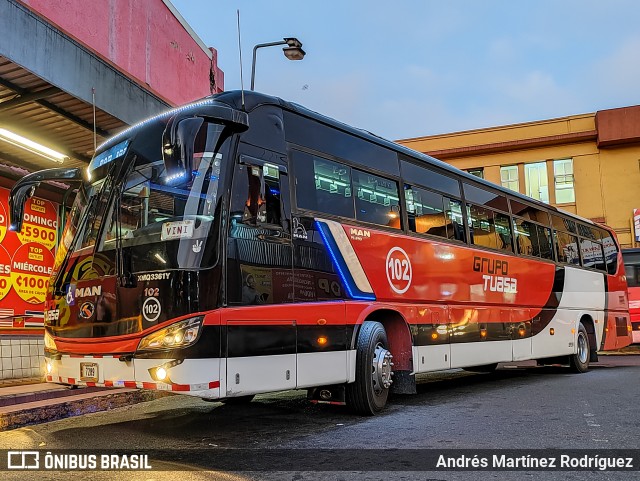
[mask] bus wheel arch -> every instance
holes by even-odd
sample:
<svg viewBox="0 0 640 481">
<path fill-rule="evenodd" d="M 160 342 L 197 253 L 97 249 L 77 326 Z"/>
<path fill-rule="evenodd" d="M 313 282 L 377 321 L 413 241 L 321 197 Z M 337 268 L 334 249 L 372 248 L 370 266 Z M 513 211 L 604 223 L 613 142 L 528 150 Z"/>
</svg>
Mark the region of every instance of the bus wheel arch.
<svg viewBox="0 0 640 481">
<path fill-rule="evenodd" d="M 393 356 L 393 368 L 394 374 L 392 388 L 393 394 L 416 394 L 416 388 L 413 361 L 413 343 L 410 329 L 404 317 L 399 313 L 391 309 L 379 309 L 368 314 L 364 321 L 370 321 L 379 322 L 385 329 L 389 345 L 389 349 Z"/>
<path fill-rule="evenodd" d="M 589 343 L 589 354 L 591 362 L 596 362 L 598 359 L 597 353 L 598 349 L 598 345 L 596 336 L 595 325 L 594 319 L 590 315 L 586 314 L 581 317 L 579 324 L 582 324 L 586 330 Z"/>
<path fill-rule="evenodd" d="M 588 371 L 591 354 L 591 341 L 587 327 L 592 321 L 589 316 L 583 316 L 578 325 L 576 340 L 576 353 L 569 356 L 569 363 L 571 370 L 577 373 L 583 373 Z"/>
</svg>

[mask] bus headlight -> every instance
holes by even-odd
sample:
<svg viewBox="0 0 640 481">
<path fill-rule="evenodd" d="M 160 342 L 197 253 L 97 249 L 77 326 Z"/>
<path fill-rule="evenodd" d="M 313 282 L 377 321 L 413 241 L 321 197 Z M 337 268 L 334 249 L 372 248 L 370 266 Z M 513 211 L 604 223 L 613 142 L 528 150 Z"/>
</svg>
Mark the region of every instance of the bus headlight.
<svg viewBox="0 0 640 481">
<path fill-rule="evenodd" d="M 187 347 L 194 344 L 197 340 L 202 329 L 203 318 L 201 316 L 180 321 L 148 335 L 140 340 L 137 351 L 152 350 L 160 350 L 179 349 Z"/>
</svg>

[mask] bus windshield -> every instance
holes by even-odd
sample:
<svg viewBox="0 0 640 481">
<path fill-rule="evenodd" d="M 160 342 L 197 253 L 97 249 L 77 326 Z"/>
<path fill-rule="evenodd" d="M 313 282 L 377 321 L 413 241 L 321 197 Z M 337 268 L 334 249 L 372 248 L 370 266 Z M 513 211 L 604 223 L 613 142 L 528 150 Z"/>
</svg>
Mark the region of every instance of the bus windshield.
<svg viewBox="0 0 640 481">
<path fill-rule="evenodd" d="M 224 154 L 208 151 L 194 154 L 194 170 L 189 179 L 178 183 L 167 182 L 168 176 L 161 162 L 145 165 L 130 172 L 107 212 L 104 219 L 105 228 L 96 252 L 108 252 L 118 248 L 130 251 L 132 272 L 139 272 L 159 270 L 208 267 L 212 266 L 213 256 L 202 256 L 211 249 L 204 248 L 211 231 L 216 212 L 219 189 L 221 164 Z"/>
<path fill-rule="evenodd" d="M 132 141 L 120 167 L 115 159 L 101 179 L 80 188 L 70 214 L 53 272 L 64 271 L 55 282 L 58 291 L 65 290 L 64 285 L 75 281 L 93 279 L 111 275 L 126 275 L 143 272 L 173 269 L 195 269 L 211 267 L 217 260 L 216 249 L 206 245 L 216 236 L 213 227 L 219 208 L 221 168 L 228 154 L 228 141 L 222 135 L 225 126 L 205 121 L 196 136 L 193 149 L 186 154 L 191 156 L 192 171 L 179 175 L 167 171 L 159 151 L 150 154 L 147 142 Z"/>
</svg>

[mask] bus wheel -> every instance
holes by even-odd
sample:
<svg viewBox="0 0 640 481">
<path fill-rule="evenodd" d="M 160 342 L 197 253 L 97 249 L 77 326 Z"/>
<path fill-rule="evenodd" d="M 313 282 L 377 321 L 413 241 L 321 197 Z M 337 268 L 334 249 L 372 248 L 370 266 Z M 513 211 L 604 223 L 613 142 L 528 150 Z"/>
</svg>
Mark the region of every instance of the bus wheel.
<svg viewBox="0 0 640 481">
<path fill-rule="evenodd" d="M 577 373 L 583 373 L 587 371 L 589 367 L 590 355 L 590 350 L 589 341 L 586 329 L 580 321 L 578 330 L 577 343 L 577 353 L 569 356 L 570 368 Z"/>
<path fill-rule="evenodd" d="M 387 348 L 388 344 L 387 337 L 384 327 L 378 322 L 367 321 L 363 324 L 358 337 L 356 352 L 356 381 L 346 386 L 346 402 L 350 409 L 357 414 L 366 415 L 372 415 L 378 413 L 385 407 L 389 394 L 392 381 L 392 355 Z"/>
<path fill-rule="evenodd" d="M 242 405 L 250 403 L 254 398 L 255 395 L 247 395 L 243 396 L 233 397 L 228 398 L 224 398 L 215 400 L 222 403 L 226 405 Z"/>
</svg>

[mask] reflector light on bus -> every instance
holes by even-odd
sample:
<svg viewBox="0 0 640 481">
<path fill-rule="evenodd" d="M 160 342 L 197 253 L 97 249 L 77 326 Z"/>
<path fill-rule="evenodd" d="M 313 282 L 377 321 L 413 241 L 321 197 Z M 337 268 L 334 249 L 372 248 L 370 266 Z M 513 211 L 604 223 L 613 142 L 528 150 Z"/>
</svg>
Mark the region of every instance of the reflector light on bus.
<svg viewBox="0 0 640 481">
<path fill-rule="evenodd" d="M 57 351 L 57 347 L 52 337 L 49 333 L 45 331 L 44 338 L 44 345 L 46 350 L 50 350 Z"/>
<path fill-rule="evenodd" d="M 328 341 L 327 337 L 326 336 L 322 336 L 317 339 L 317 343 L 322 346 L 326 345 Z"/>
<path fill-rule="evenodd" d="M 549 335 L 554 335 L 555 333 L 555 332 L 554 328 L 550 328 L 549 333 L 551 334 Z"/>
<path fill-rule="evenodd" d="M 431 338 L 434 340 L 436 340 L 438 337 L 438 333 L 434 332 L 431 334 Z"/>
</svg>

